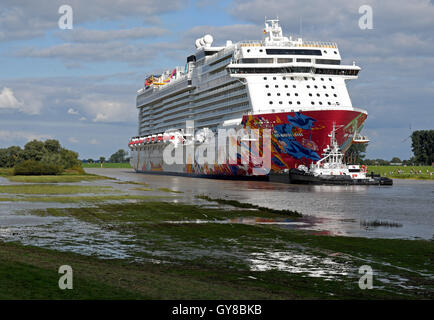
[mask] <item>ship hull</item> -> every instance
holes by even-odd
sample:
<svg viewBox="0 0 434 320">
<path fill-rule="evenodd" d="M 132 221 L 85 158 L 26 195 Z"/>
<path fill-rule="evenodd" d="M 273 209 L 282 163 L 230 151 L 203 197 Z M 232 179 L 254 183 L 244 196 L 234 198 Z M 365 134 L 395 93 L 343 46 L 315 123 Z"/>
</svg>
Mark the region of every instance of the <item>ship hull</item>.
<svg viewBox="0 0 434 320">
<path fill-rule="evenodd" d="M 341 149 L 345 152 L 350 146 L 356 133 L 360 131 L 367 116 L 366 112 L 362 110 L 322 110 L 316 111 L 291 112 L 249 115 L 244 116 L 241 125 L 245 128 L 258 129 L 261 136 L 264 129 L 270 129 L 271 137 L 271 143 L 269 149 L 260 147 L 259 149 L 246 142 L 237 141 L 240 153 L 236 155 L 239 161 L 221 164 L 213 163 L 200 164 L 195 160 L 189 159 L 188 164 L 168 164 L 163 161 L 163 151 L 167 144 L 163 143 L 146 144 L 132 149 L 131 165 L 138 172 L 154 172 L 186 175 L 191 176 L 230 177 L 266 175 L 271 171 L 281 171 L 287 169 L 296 168 L 300 165 L 308 165 L 320 159 L 323 152 L 330 140 L 329 135 L 333 128 L 334 123 L 336 127 L 336 139 Z M 262 168 L 265 170 L 255 170 L 256 163 L 242 164 L 239 159 L 247 152 L 252 160 L 270 151 L 271 159 L 270 168 Z M 220 152 L 217 145 L 216 154 Z"/>
</svg>

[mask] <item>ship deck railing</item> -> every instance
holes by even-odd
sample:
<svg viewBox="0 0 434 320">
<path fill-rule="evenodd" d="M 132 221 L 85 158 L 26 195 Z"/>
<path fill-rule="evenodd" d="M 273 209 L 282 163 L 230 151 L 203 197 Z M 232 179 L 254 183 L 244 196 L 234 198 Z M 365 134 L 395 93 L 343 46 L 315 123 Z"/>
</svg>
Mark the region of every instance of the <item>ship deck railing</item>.
<svg viewBox="0 0 434 320">
<path fill-rule="evenodd" d="M 290 41 L 286 41 L 274 42 L 271 46 L 294 47 L 307 47 L 328 48 L 337 48 L 337 43 L 328 41 L 317 41 L 303 40 L 300 42 L 296 40 L 288 40 Z M 241 46 L 239 47 L 250 46 L 266 46 L 264 41 L 252 40 L 243 40 L 238 42 L 235 44 Z"/>
</svg>

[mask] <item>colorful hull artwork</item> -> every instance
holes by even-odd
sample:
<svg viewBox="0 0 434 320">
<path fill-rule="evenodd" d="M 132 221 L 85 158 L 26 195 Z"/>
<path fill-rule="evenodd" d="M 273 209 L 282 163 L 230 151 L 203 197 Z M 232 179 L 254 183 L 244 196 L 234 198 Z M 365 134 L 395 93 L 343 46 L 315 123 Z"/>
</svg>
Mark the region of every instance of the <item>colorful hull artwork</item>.
<svg viewBox="0 0 434 320">
<path fill-rule="evenodd" d="M 336 129 L 336 138 L 340 147 L 344 152 L 350 147 L 355 133 L 360 132 L 367 117 L 367 113 L 363 111 L 332 110 L 310 111 L 247 115 L 243 117 L 242 124 L 244 128 L 258 129 L 261 137 L 264 129 L 271 129 L 271 150 L 263 150 L 261 143 L 257 145 L 248 141 L 241 141 L 234 138 L 229 143 L 238 145 L 241 153 L 237 153 L 237 159 L 229 159 L 228 164 L 206 164 L 202 165 L 196 164 L 176 164 L 168 165 L 163 162 L 163 146 L 153 145 L 146 146 L 141 150 L 133 150 L 131 163 L 137 172 L 148 172 L 155 171 L 188 175 L 210 176 L 248 176 L 261 174 L 266 175 L 270 170 L 252 170 L 262 167 L 260 159 L 264 152 L 271 152 L 271 171 L 278 171 L 297 167 L 301 165 L 308 165 L 320 159 L 330 140 L 329 136 L 335 123 Z M 240 162 L 242 157 L 248 156 L 252 161 L 245 165 Z M 223 151 L 217 146 L 216 155 Z"/>
</svg>

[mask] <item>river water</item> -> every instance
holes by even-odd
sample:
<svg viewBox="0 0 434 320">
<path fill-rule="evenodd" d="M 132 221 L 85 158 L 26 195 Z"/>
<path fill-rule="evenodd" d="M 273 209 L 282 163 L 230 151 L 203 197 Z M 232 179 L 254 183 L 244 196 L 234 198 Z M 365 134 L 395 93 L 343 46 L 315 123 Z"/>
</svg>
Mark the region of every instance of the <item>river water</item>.
<svg viewBox="0 0 434 320">
<path fill-rule="evenodd" d="M 185 192 L 180 196 L 180 201 L 191 203 L 197 203 L 196 195 L 207 195 L 213 198 L 219 198 L 230 199 L 276 209 L 283 209 L 296 210 L 303 214 L 305 221 L 309 221 L 304 228 L 311 229 L 327 234 L 347 236 L 373 237 L 377 238 L 434 239 L 434 181 L 412 180 L 404 180 L 394 179 L 394 186 L 320 186 L 294 185 L 261 181 L 242 181 L 210 179 L 136 173 L 131 169 L 99 169 L 85 169 L 89 173 L 99 174 L 125 181 L 144 182 L 152 188 L 169 188 L 173 190 Z M 371 222 L 377 220 L 398 223 L 400 227 L 367 227 L 360 222 L 365 221 Z"/>
</svg>

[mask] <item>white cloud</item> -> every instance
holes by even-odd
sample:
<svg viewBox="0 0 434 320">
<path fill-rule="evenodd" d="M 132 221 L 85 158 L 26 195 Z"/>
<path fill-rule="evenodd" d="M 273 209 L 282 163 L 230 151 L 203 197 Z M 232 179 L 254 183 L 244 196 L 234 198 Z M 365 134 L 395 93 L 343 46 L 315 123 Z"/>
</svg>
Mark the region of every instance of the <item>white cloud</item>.
<svg viewBox="0 0 434 320">
<path fill-rule="evenodd" d="M 96 139 L 94 138 L 90 140 L 89 143 L 89 144 L 94 145 L 100 144 L 98 143 L 100 142 Z"/>
<path fill-rule="evenodd" d="M 127 21 L 133 19 L 138 19 L 143 22 L 156 24 L 160 23 L 159 15 L 180 10 L 186 7 L 189 1 L 185 0 L 164 0 L 164 4 L 160 2 L 152 0 L 94 0 L 90 1 L 74 0 L 70 0 L 66 3 L 73 8 L 74 28 L 81 24 L 98 21 Z M 61 5 L 65 4 L 65 0 L 38 0 L 36 6 L 34 0 L 2 0 L 0 3 L 0 41 L 6 41 L 20 39 L 27 39 L 44 36 L 48 30 L 58 30 L 57 22 L 60 17 L 58 13 L 58 9 Z"/>
<path fill-rule="evenodd" d="M 84 121 L 88 119 L 86 117 L 82 117 L 78 119 L 81 121 Z"/>
<path fill-rule="evenodd" d="M 10 88 L 4 87 L 0 93 L 0 109 L 20 109 L 23 103 L 17 100 L 17 99 L 14 94 L 14 93 Z"/>
<path fill-rule="evenodd" d="M 93 30 L 82 28 L 78 28 L 74 29 L 70 32 L 59 32 L 58 35 L 65 40 L 73 42 L 104 42 L 123 39 L 140 39 L 156 37 L 164 35 L 170 32 L 166 29 L 158 27 L 135 27 L 135 28 L 115 30 Z"/>
<path fill-rule="evenodd" d="M 73 109 L 74 108 L 69 108 L 67 112 L 68 114 L 73 115 L 79 115 L 79 112 Z"/>
<path fill-rule="evenodd" d="M 67 139 L 69 140 L 68 141 L 72 143 L 78 143 L 78 141 L 75 137 L 71 137 Z"/>
<path fill-rule="evenodd" d="M 18 131 L 0 130 L 0 141 L 2 141 L 9 142 L 9 146 L 10 145 L 19 141 L 25 140 L 26 142 L 32 140 L 36 139 L 37 140 L 48 139 L 52 138 L 52 136 L 48 134 L 42 134 L 33 132 L 23 131 Z"/>
<path fill-rule="evenodd" d="M 21 94 L 21 99 L 18 98 L 13 90 L 7 87 L 3 87 L 0 93 L 0 109 L 9 110 L 14 110 L 25 113 L 31 115 L 39 114 L 42 107 L 41 101 L 40 101 L 38 93 L 36 93 L 33 96 L 29 90 L 24 90 Z"/>
</svg>

